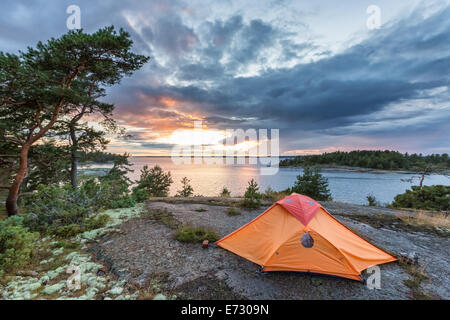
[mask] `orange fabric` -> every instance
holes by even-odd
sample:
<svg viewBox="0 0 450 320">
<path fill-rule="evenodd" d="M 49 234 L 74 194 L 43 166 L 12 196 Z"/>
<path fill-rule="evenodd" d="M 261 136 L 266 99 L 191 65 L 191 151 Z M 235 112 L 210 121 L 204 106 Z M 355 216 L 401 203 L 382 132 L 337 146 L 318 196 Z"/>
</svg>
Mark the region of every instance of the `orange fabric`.
<svg viewBox="0 0 450 320">
<path fill-rule="evenodd" d="M 234 232 L 216 242 L 219 246 L 262 266 L 265 271 L 298 271 L 327 274 L 359 280 L 361 271 L 374 265 L 395 261 L 396 258 L 371 244 L 357 235 L 338 221 L 322 207 L 313 200 L 298 194 L 293 194 L 276 203 L 259 216 Z M 308 248 L 302 245 L 302 237 L 307 231 L 314 241 L 312 247 Z M 304 203 L 316 207 L 315 209 L 308 208 Z M 283 205 L 283 200 L 289 200 L 287 206 Z M 308 223 L 305 226 L 302 222 Z M 293 208 L 295 204 L 299 205 Z"/>
<path fill-rule="evenodd" d="M 216 242 L 220 246 L 241 256 L 259 265 L 265 265 L 266 260 L 294 233 L 304 227 L 300 222 L 279 205 L 275 205 L 252 221 L 235 232 Z"/>
<path fill-rule="evenodd" d="M 397 260 L 395 257 L 376 247 L 367 241 L 360 237 L 337 220 L 322 207 L 310 222 L 308 226 L 315 230 L 334 245 L 346 258 L 350 263 L 359 273 L 364 270 L 372 266 Z"/>
</svg>

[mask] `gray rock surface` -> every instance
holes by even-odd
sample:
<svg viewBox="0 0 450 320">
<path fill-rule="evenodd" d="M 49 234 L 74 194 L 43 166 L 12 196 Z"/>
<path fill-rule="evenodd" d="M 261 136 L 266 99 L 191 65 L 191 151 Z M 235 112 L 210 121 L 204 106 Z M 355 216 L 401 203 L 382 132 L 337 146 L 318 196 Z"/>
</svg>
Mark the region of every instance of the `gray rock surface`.
<svg viewBox="0 0 450 320">
<path fill-rule="evenodd" d="M 164 273 L 168 274 L 168 284 L 166 289 L 176 292 L 177 288 L 200 278 L 211 277 L 225 283 L 233 293 L 249 299 L 412 299 L 411 290 L 403 282 L 412 277 L 396 263 L 381 265 L 381 289 L 370 289 L 360 282 L 343 279 L 291 272 L 277 272 L 259 273 L 259 266 L 213 244 L 203 250 L 201 244 L 193 244 L 181 243 L 174 239 L 174 231 L 152 220 L 138 218 L 123 223 L 120 227 L 121 232 L 101 241 L 93 248 L 99 258 L 107 262 L 118 277 L 130 281 L 145 283 L 145 278 L 155 274 Z M 449 255 L 450 239 L 429 234 L 404 232 L 373 227 L 348 218 L 335 215 L 340 221 L 370 240 L 376 245 L 397 254 L 404 252 L 416 252 L 430 278 L 422 283 L 422 290 L 435 298 L 450 299 Z M 149 202 L 149 209 L 167 209 L 180 221 L 185 224 L 211 227 L 222 237 L 248 222 L 263 212 L 266 208 L 250 211 L 243 210 L 241 215 L 229 217 L 226 213 L 227 207 L 223 206 L 189 203 L 172 204 L 163 202 Z M 349 205 L 348 210 L 358 214 L 367 213 L 368 207 Z M 345 204 L 340 203 L 329 211 L 345 211 Z M 197 212 L 198 208 L 205 208 L 205 212 Z M 197 287 L 196 291 L 202 291 L 204 287 Z"/>
</svg>

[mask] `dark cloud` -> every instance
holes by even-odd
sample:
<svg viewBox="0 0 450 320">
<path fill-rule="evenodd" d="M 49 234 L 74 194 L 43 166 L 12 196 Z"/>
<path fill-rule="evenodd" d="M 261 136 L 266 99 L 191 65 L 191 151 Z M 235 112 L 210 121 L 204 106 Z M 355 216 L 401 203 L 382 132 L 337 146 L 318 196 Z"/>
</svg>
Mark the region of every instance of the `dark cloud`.
<svg viewBox="0 0 450 320">
<path fill-rule="evenodd" d="M 219 128 L 253 127 L 279 128 L 285 151 L 305 147 L 338 145 L 341 138 L 355 144 L 365 140 L 371 146 L 397 137 L 400 144 L 407 141 L 408 136 L 420 139 L 421 134 L 424 142 L 417 147 L 429 144 L 429 149 L 444 145 L 439 135 L 448 133 L 445 124 L 449 122 L 450 42 L 450 5 L 442 6 L 425 16 L 429 5 L 424 4 L 403 18 L 385 24 L 381 29 L 371 31 L 365 39 L 335 53 L 334 49 L 318 44 L 310 34 L 299 35 L 276 23 L 275 19 L 249 18 L 240 11 L 217 18 L 195 19 L 199 8 L 189 2 L 156 0 L 149 2 L 127 0 L 119 2 L 96 2 L 80 1 L 84 28 L 90 32 L 100 27 L 113 24 L 127 29 L 133 38 L 135 51 L 152 56 L 150 62 L 132 77 L 123 81 L 120 86 L 108 89 L 108 101 L 117 104 L 116 114 L 123 124 L 157 130 L 187 126 L 193 116 L 204 119 L 208 126 Z M 12 52 L 65 32 L 65 9 L 72 1 L 32 1 L 4 1 L 0 6 L 0 44 Z M 288 14 L 290 4 L 285 3 L 271 6 L 279 12 Z M 306 33 L 310 30 L 304 21 L 298 21 L 302 32 Z"/>
<path fill-rule="evenodd" d="M 160 49 L 163 53 L 174 57 L 178 57 L 194 49 L 194 47 L 197 41 L 197 37 L 192 29 L 184 25 L 178 16 L 172 16 L 168 17 L 163 17 L 158 19 L 154 24 L 153 29 L 149 27 L 144 28 L 143 31 L 144 40 L 153 45 L 156 49 Z"/>
<path fill-rule="evenodd" d="M 183 86 L 160 86 L 158 91 L 180 100 L 194 104 L 208 115 L 225 118 L 236 117 L 257 117 L 259 121 L 267 120 L 288 130 L 294 130 L 300 125 L 302 129 L 315 130 L 322 130 L 324 125 L 338 135 L 340 126 L 347 130 L 357 116 L 369 116 L 385 109 L 393 104 L 412 99 L 433 99 L 427 90 L 448 86 L 450 65 L 450 23 L 450 9 L 448 7 L 425 19 L 415 11 L 412 16 L 384 29 L 379 30 L 370 38 L 336 55 L 306 64 L 300 64 L 288 69 L 270 69 L 254 77 L 224 78 L 206 89 L 195 85 Z M 218 78 L 218 68 L 211 70 L 198 65 L 181 67 L 183 71 L 190 70 L 190 79 L 195 79 L 195 75 L 199 75 L 198 79 L 203 80 L 209 76 L 213 79 Z M 262 34 L 270 34 L 274 30 L 257 21 L 247 26 L 247 32 L 258 30 Z M 244 61 L 246 56 L 251 56 L 249 47 L 245 46 L 236 52 L 234 61 Z M 257 53 L 259 47 L 271 40 L 266 40 L 255 43 Z M 439 111 L 448 119 L 448 109 Z M 148 95 L 155 89 L 142 89 Z M 438 122 L 442 120 L 442 116 L 433 120 Z M 385 118 L 371 121 L 389 121 Z M 428 34 L 429 30 L 435 30 L 433 34 Z M 301 48 L 311 48 L 305 44 Z M 436 112 L 430 108 L 429 113 Z M 248 123 L 253 125 L 255 121 Z"/>
</svg>

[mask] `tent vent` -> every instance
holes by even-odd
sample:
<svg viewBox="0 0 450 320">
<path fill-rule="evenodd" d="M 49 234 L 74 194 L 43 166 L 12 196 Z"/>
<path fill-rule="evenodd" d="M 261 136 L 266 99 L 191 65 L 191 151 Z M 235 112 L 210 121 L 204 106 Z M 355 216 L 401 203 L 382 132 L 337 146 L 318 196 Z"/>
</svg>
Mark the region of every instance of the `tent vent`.
<svg viewBox="0 0 450 320">
<path fill-rule="evenodd" d="M 310 248 L 313 247 L 314 244 L 314 240 L 308 232 L 307 232 L 302 236 L 301 241 L 302 245 L 306 248 Z"/>
</svg>

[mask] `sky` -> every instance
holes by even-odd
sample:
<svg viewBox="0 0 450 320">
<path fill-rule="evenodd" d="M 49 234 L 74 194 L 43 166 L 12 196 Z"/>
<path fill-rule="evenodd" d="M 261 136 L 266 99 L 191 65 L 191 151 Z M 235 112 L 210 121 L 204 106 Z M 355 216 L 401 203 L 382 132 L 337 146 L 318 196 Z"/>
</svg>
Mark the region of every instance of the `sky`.
<svg viewBox="0 0 450 320">
<path fill-rule="evenodd" d="M 427 154 L 450 152 L 450 1 L 378 0 L 266 1 L 225 0 L 217 1 L 152 1 L 127 0 L 117 1 L 48 1 L 2 0 L 0 4 L 0 51 L 16 53 L 41 41 L 67 33 L 67 6 L 78 5 L 81 11 L 81 26 L 85 32 L 93 32 L 102 27 L 112 25 L 126 29 L 134 42 L 133 51 L 150 56 L 150 61 L 140 70 L 117 85 L 107 89 L 107 101 L 115 104 L 114 117 L 130 136 L 126 138 L 112 137 L 108 152 L 127 152 L 133 155 L 169 155 L 175 145 L 190 143 L 194 137 L 194 121 L 202 121 L 204 135 L 210 144 L 221 144 L 226 129 L 279 129 L 281 155 L 312 154 L 339 150 L 372 149 L 386 149 Z M 373 4 L 380 9 L 380 27 L 368 28 L 367 21 L 373 14 L 367 10 Z"/>
</svg>

